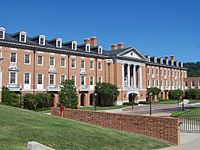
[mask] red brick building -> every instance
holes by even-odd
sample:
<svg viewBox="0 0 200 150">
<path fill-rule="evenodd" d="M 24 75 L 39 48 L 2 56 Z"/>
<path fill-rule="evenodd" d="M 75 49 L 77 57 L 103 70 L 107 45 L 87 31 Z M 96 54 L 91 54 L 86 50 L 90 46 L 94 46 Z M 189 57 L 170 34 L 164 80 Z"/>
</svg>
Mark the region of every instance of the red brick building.
<svg viewBox="0 0 200 150">
<path fill-rule="evenodd" d="M 146 100 L 146 91 L 148 87 L 159 87 L 162 91 L 160 95 L 161 98 L 168 98 L 168 91 L 172 89 L 185 89 L 184 78 L 187 78 L 187 69 L 184 67 L 182 62 L 175 61 L 173 56 L 168 60 L 167 56 L 164 59 L 155 57 L 145 56 L 133 47 L 125 48 L 123 43 L 115 44 L 111 45 L 111 50 L 104 50 L 102 46 L 97 44 L 97 37 L 85 38 L 83 44 L 79 44 L 75 41 L 63 42 L 62 38 L 47 40 L 45 35 L 39 35 L 35 37 L 29 37 L 26 32 L 22 31 L 12 34 L 6 33 L 5 28 L 0 28 L 0 56 L 3 60 L 0 65 L 0 86 L 7 86 L 12 91 L 25 93 L 30 92 L 37 92 L 48 91 L 55 95 L 54 101 L 56 105 L 58 98 L 58 93 L 60 89 L 60 83 L 66 79 L 72 79 L 76 86 L 79 99 L 79 106 L 89 106 L 93 104 L 93 98 L 94 88 L 97 82 L 108 82 L 117 85 L 120 93 L 115 104 L 119 105 L 130 100 L 130 93 L 138 93 L 137 100 Z"/>
<path fill-rule="evenodd" d="M 185 89 L 200 89 L 200 77 L 187 77 L 189 78 L 185 78 Z"/>
</svg>

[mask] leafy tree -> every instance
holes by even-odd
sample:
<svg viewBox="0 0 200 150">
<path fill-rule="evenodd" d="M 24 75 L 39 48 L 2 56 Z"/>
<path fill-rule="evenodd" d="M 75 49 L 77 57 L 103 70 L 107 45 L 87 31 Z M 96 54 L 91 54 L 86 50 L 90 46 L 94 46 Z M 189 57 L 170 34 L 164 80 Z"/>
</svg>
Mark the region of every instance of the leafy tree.
<svg viewBox="0 0 200 150">
<path fill-rule="evenodd" d="M 184 96 L 184 92 L 182 90 L 178 89 L 177 90 L 173 90 L 169 91 L 169 98 L 171 99 L 175 99 L 179 100 Z"/>
<path fill-rule="evenodd" d="M 119 94 L 119 92 L 117 86 L 109 83 L 105 83 L 106 82 L 102 83 L 97 83 L 97 85 L 95 87 L 95 93 L 97 93 L 99 100 L 100 105 L 106 106 L 113 105 L 114 105 L 114 103 L 116 99 Z"/>
<path fill-rule="evenodd" d="M 159 88 L 155 87 L 150 87 L 152 88 L 147 88 L 147 94 L 150 95 L 150 92 L 153 96 L 158 95 L 159 95 L 159 94 L 161 90 Z"/>
<path fill-rule="evenodd" d="M 200 62 L 199 61 L 197 62 L 192 62 L 184 63 L 184 67 L 188 68 L 188 77 L 199 77 L 200 75 Z"/>
<path fill-rule="evenodd" d="M 62 82 L 61 87 L 61 91 L 59 93 L 59 102 L 60 106 L 62 103 L 65 107 L 70 108 L 77 108 L 78 104 L 78 98 L 76 88 L 74 85 L 73 81 L 71 80 L 64 80 L 66 81 Z"/>
<path fill-rule="evenodd" d="M 15 94 L 17 93 L 12 92 L 6 87 L 3 86 L 2 89 L 2 104 L 8 105 L 16 107 L 19 107 L 20 105 L 20 100 L 19 95 Z"/>
</svg>

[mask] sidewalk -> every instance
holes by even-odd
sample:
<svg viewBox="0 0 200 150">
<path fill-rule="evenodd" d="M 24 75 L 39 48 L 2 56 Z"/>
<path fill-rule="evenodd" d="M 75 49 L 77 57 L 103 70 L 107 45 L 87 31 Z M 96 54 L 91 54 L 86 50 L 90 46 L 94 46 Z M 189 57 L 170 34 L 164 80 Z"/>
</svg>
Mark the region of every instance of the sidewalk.
<svg viewBox="0 0 200 150">
<path fill-rule="evenodd" d="M 200 133 L 181 133 L 180 136 L 181 136 L 180 139 L 181 137 L 180 145 L 176 146 L 168 147 L 169 148 L 159 149 L 162 150 L 199 150 L 200 148 Z"/>
</svg>

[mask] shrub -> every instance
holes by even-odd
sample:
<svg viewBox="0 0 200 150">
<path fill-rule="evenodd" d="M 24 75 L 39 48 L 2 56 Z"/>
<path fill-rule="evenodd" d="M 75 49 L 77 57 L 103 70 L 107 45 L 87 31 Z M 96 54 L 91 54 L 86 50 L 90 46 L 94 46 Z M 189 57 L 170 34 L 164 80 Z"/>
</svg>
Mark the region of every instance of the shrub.
<svg viewBox="0 0 200 150">
<path fill-rule="evenodd" d="M 172 99 L 179 99 L 179 100 L 184 96 L 184 92 L 182 90 L 178 89 L 177 90 L 173 90 L 169 91 L 169 98 Z"/>
<path fill-rule="evenodd" d="M 139 101 L 138 104 L 149 104 L 151 102 L 147 101 Z"/>
<path fill-rule="evenodd" d="M 187 91 L 189 99 L 200 99 L 200 89 L 190 89 Z"/>
<path fill-rule="evenodd" d="M 132 106 L 132 102 L 124 102 L 123 105 L 125 105 Z M 136 103 L 134 103 L 134 105 L 139 105 Z"/>
<path fill-rule="evenodd" d="M 76 109 L 78 105 L 78 98 L 76 90 L 76 86 L 75 88 L 74 84 L 72 80 L 64 80 L 66 81 L 62 82 L 61 87 L 61 91 L 59 93 L 59 105 L 62 104 L 66 107 L 68 108 L 72 108 Z"/>
<path fill-rule="evenodd" d="M 109 83 L 97 83 L 97 85 L 95 87 L 95 93 L 97 93 L 99 98 L 98 98 L 99 100 L 99 104 L 103 106 L 110 106 L 114 105 L 114 103 L 116 99 L 119 94 L 119 92 L 117 86 Z"/>
<path fill-rule="evenodd" d="M 20 105 L 20 99 L 19 95 L 15 94 L 17 93 L 12 92 L 6 87 L 3 86 L 2 89 L 2 104 L 8 105 L 16 107 L 19 107 Z"/>
</svg>

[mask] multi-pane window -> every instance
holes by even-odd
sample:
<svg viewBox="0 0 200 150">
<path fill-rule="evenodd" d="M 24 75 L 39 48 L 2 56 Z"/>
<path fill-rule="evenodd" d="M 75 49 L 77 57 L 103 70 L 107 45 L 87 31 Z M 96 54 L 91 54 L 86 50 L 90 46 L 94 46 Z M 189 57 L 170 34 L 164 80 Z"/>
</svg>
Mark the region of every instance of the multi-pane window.
<svg viewBox="0 0 200 150">
<path fill-rule="evenodd" d="M 164 77 L 166 74 L 166 70 L 164 70 Z"/>
<path fill-rule="evenodd" d="M 10 84 L 15 84 L 16 82 L 16 73 L 15 72 L 11 72 L 10 75 Z"/>
<path fill-rule="evenodd" d="M 24 57 L 24 63 L 26 64 L 30 64 L 30 54 L 25 54 Z"/>
<path fill-rule="evenodd" d="M 49 83 L 50 85 L 54 85 L 54 74 L 50 74 L 49 77 Z"/>
<path fill-rule="evenodd" d="M 29 73 L 25 73 L 24 76 L 24 84 L 30 84 L 30 74 Z"/>
<path fill-rule="evenodd" d="M 154 69 L 152 69 L 152 76 L 154 73 Z"/>
<path fill-rule="evenodd" d="M 192 82 L 192 86 L 195 86 L 195 82 L 193 80 Z"/>
<path fill-rule="evenodd" d="M 40 39 L 40 43 L 38 44 L 42 45 L 45 45 L 44 38 L 41 37 Z"/>
<path fill-rule="evenodd" d="M 76 68 L 76 59 L 71 59 L 71 66 L 72 68 Z"/>
<path fill-rule="evenodd" d="M 156 80 L 152 79 L 152 87 L 156 86 L 155 85 L 155 81 Z"/>
<path fill-rule="evenodd" d="M 11 60 L 10 61 L 15 63 L 16 61 L 16 53 L 11 53 Z"/>
<path fill-rule="evenodd" d="M 188 86 L 188 82 L 186 80 L 185 85 L 186 86 Z"/>
<path fill-rule="evenodd" d="M 165 79 L 164 81 L 164 85 L 166 88 L 167 83 Z"/>
<path fill-rule="evenodd" d="M 40 65 L 44 64 L 43 63 L 43 57 L 42 56 L 38 56 L 37 64 Z"/>
<path fill-rule="evenodd" d="M 50 57 L 50 66 L 54 66 L 55 62 L 55 58 L 54 57 Z"/>
<path fill-rule="evenodd" d="M 94 69 L 94 61 L 91 60 L 90 63 L 90 69 Z"/>
<path fill-rule="evenodd" d="M 98 64 L 98 69 L 101 70 L 102 70 L 102 63 L 100 61 Z"/>
<path fill-rule="evenodd" d="M 65 58 L 61 58 L 61 66 L 64 67 L 66 66 L 66 59 Z"/>
<path fill-rule="evenodd" d="M 85 76 L 80 76 L 81 78 L 81 85 L 85 85 Z"/>
<path fill-rule="evenodd" d="M 148 74 L 150 74 L 150 68 L 148 68 Z"/>
<path fill-rule="evenodd" d="M 74 85 L 76 85 L 76 77 L 75 76 L 71 76 L 71 80 L 73 81 Z"/>
<path fill-rule="evenodd" d="M 159 80 L 157 80 L 157 86 L 159 86 Z"/>
<path fill-rule="evenodd" d="M 148 80 L 148 86 L 150 86 L 150 80 Z"/>
<path fill-rule="evenodd" d="M 20 38 L 21 42 L 26 42 L 26 38 L 25 34 L 21 34 L 20 37 L 21 35 L 21 40 Z"/>
<path fill-rule="evenodd" d="M 88 45 L 86 45 L 86 52 L 90 52 L 90 46 Z"/>
<path fill-rule="evenodd" d="M 84 69 L 85 67 L 85 60 L 81 60 L 81 68 Z"/>
<path fill-rule="evenodd" d="M 61 83 L 65 81 L 65 75 L 61 75 L 60 77 Z"/>
<path fill-rule="evenodd" d="M 38 74 L 37 79 L 37 84 L 43 84 L 43 79 L 42 74 Z"/>
<path fill-rule="evenodd" d="M 90 77 L 90 85 L 94 85 L 94 77 Z"/>
<path fill-rule="evenodd" d="M 102 83 L 100 82 L 102 82 L 102 77 L 100 75 L 98 78 L 98 82 Z"/>
</svg>

